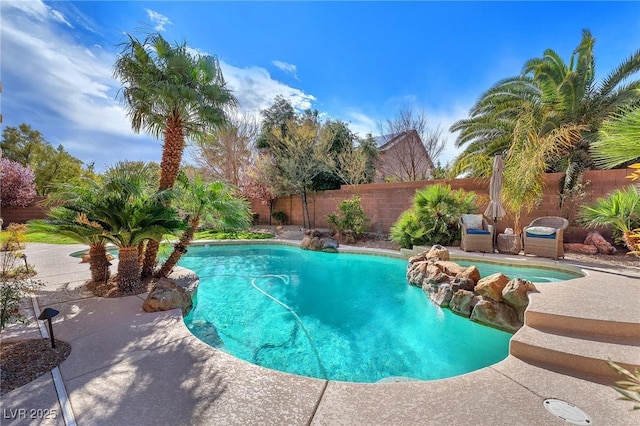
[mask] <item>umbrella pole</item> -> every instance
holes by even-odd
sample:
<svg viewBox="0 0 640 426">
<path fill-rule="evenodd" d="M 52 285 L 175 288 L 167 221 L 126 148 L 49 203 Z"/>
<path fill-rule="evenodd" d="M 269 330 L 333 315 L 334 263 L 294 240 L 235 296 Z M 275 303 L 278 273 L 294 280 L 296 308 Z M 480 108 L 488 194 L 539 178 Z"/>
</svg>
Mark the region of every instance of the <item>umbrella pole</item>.
<svg viewBox="0 0 640 426">
<path fill-rule="evenodd" d="M 493 253 L 497 252 L 496 251 L 497 233 L 497 219 L 495 216 L 493 219 L 494 225 L 494 227 L 493 232 L 494 230 L 493 239 Z"/>
</svg>

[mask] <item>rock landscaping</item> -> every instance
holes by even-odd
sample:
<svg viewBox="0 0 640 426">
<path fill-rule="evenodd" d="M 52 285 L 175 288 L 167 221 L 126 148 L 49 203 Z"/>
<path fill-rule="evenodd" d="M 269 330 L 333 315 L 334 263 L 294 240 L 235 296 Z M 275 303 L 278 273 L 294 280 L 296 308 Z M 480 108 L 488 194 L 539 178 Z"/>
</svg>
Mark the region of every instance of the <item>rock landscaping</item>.
<svg viewBox="0 0 640 426">
<path fill-rule="evenodd" d="M 407 270 L 407 279 L 410 284 L 421 288 L 432 301 L 442 307 L 448 307 L 452 312 L 478 322 L 510 332 L 515 332 L 524 325 L 524 312 L 529 303 L 528 292 L 537 291 L 535 285 L 530 281 L 518 278 L 511 279 L 500 272 L 481 279 L 478 269 L 474 266 L 463 267 L 449 260 L 449 251 L 444 247 L 435 245 L 430 250 L 410 258 Z"/>
</svg>

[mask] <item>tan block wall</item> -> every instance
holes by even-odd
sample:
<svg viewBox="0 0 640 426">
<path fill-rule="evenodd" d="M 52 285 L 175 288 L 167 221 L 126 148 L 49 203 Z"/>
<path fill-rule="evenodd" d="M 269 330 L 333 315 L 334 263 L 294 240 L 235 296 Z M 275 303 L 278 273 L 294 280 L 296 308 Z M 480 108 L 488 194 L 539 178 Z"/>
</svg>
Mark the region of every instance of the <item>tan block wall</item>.
<svg viewBox="0 0 640 426">
<path fill-rule="evenodd" d="M 371 220 L 371 231 L 387 232 L 402 212 L 411 207 L 411 202 L 416 190 L 438 183 L 449 184 L 454 189 L 462 189 L 475 192 L 479 197 L 480 209 L 479 213 L 483 213 L 489 200 L 488 194 L 489 178 L 468 178 L 466 179 L 423 181 L 419 182 L 379 183 L 353 186 L 344 186 L 339 190 L 324 191 L 308 194 L 309 210 L 313 227 L 327 227 L 326 215 L 336 211 L 339 203 L 355 194 L 360 195 L 363 209 Z M 573 219 L 580 204 L 590 202 L 617 189 L 622 188 L 632 183 L 627 177 L 632 169 L 621 170 L 587 171 L 583 177 L 586 184 L 586 196 L 577 202 L 568 202 L 563 210 L 559 205 L 560 183 L 564 173 L 546 174 L 546 185 L 540 205 L 530 213 L 521 212 L 520 227 L 527 225 L 536 217 L 545 216 L 561 216 Z M 299 196 L 279 197 L 273 209 L 284 211 L 289 219 L 289 224 L 302 226 L 302 204 Z M 256 200 L 252 200 L 252 208 L 259 216 L 259 223 L 264 224 L 268 223 L 269 215 L 268 205 L 262 204 Z M 513 217 L 508 216 L 498 223 L 499 233 L 507 227 L 514 227 Z M 584 238 L 586 231 L 573 229 L 568 234 L 570 240 L 572 233 L 576 235 L 576 239 Z"/>
<path fill-rule="evenodd" d="M 44 200 L 44 197 L 38 197 L 32 205 L 25 207 L 6 207 L 2 206 L 0 209 L 0 216 L 3 220 L 2 229 L 4 229 L 11 223 L 26 223 L 28 220 L 45 218 L 48 208 L 41 205 L 42 200 Z"/>
<path fill-rule="evenodd" d="M 371 220 L 371 230 L 377 232 L 387 232 L 403 211 L 411 207 L 411 202 L 416 190 L 438 183 L 450 184 L 453 189 L 460 188 L 478 193 L 479 213 L 483 213 L 489 200 L 488 195 L 489 178 L 469 178 L 464 179 L 389 183 L 377 183 L 353 186 L 344 186 L 339 190 L 324 191 L 308 194 L 310 216 L 314 227 L 327 227 L 326 215 L 336 211 L 339 203 L 355 194 L 360 195 L 364 211 Z M 590 202 L 611 192 L 616 189 L 622 188 L 632 183 L 626 176 L 631 175 L 632 169 L 589 171 L 584 174 L 587 196 L 577 203 L 569 202 L 563 211 L 559 206 L 560 181 L 564 173 L 546 174 L 546 186 L 541 204 L 530 213 L 523 212 L 520 222 L 521 227 L 530 223 L 534 218 L 542 216 L 563 216 L 572 220 L 580 204 Z M 16 207 L 1 207 L 0 216 L 4 220 L 3 228 L 12 222 L 23 223 L 29 220 L 46 217 L 47 208 L 37 203 L 26 208 Z M 288 223 L 302 226 L 303 220 L 301 199 L 297 196 L 279 197 L 273 209 L 284 211 L 289 218 Z M 256 200 L 250 200 L 252 209 L 259 214 L 258 223 L 265 224 L 269 222 L 269 206 Z M 567 241 L 583 241 L 587 231 L 572 226 L 566 233 Z M 512 217 L 508 216 L 498 223 L 498 232 L 503 231 L 505 227 L 514 227 Z"/>
</svg>

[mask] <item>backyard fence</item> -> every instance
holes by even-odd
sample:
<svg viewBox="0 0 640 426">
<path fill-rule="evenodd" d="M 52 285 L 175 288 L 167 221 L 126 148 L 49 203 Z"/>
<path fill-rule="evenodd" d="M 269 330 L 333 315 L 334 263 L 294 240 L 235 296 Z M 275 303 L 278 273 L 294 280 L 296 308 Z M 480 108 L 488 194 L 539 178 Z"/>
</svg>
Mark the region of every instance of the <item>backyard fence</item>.
<svg viewBox="0 0 640 426">
<path fill-rule="evenodd" d="M 462 189 L 475 192 L 478 196 L 479 213 L 483 213 L 489 201 L 488 191 L 489 185 L 489 178 L 467 178 L 463 179 L 389 183 L 380 183 L 342 186 L 341 189 L 308 193 L 308 200 L 311 223 L 315 227 L 327 227 L 326 215 L 336 212 L 338 203 L 355 195 L 360 196 L 363 209 L 371 220 L 370 229 L 375 232 L 387 233 L 402 212 L 411 207 L 412 199 L 417 189 L 436 184 L 448 184 L 454 189 Z M 560 206 L 560 187 L 564 173 L 546 174 L 546 184 L 541 203 L 530 213 L 522 212 L 520 227 L 527 225 L 536 217 L 545 216 L 560 216 L 568 218 L 573 225 L 579 206 L 604 196 L 614 190 L 622 188 L 633 183 L 626 177 L 632 173 L 632 169 L 588 171 L 584 173 L 584 187 L 582 192 L 566 200 L 562 208 Z M 45 218 L 48 208 L 41 205 L 41 197 L 34 204 L 28 207 L 0 207 L 0 214 L 5 227 L 11 223 L 23 223 L 32 219 Z M 286 196 L 277 199 L 273 211 L 283 211 L 287 216 L 289 224 L 302 226 L 303 222 L 302 204 L 299 196 Z M 269 206 L 255 199 L 249 201 L 259 224 L 269 224 Z M 585 230 L 578 226 L 572 226 L 565 233 L 565 241 L 580 241 L 586 234 Z M 498 222 L 498 231 L 502 232 L 506 227 L 514 227 L 513 217 L 509 215 Z"/>
<path fill-rule="evenodd" d="M 363 209 L 371 221 L 371 231 L 386 233 L 404 210 L 409 209 L 416 190 L 435 184 L 448 184 L 454 189 L 462 189 L 475 192 L 478 196 L 479 214 L 484 211 L 489 202 L 489 178 L 466 178 L 462 179 L 388 183 L 379 183 L 351 186 L 342 186 L 341 189 L 308 193 L 308 202 L 311 222 L 313 227 L 327 227 L 326 215 L 336 212 L 339 202 L 355 195 L 360 196 Z M 546 183 L 541 202 L 532 212 L 521 211 L 520 227 L 527 225 L 536 217 L 545 216 L 560 216 L 568 218 L 573 225 L 580 204 L 588 203 L 607 194 L 616 189 L 622 188 L 633 183 L 626 176 L 631 175 L 632 169 L 588 171 L 584 173 L 583 189 L 580 193 L 566 199 L 560 208 L 560 190 L 564 173 L 548 173 L 545 178 Z M 303 225 L 302 201 L 297 195 L 277 198 L 273 211 L 282 211 L 287 215 L 289 224 Z M 258 224 L 269 224 L 269 206 L 257 200 L 251 200 L 251 207 L 258 216 Z M 583 241 L 587 231 L 578 226 L 572 226 L 565 235 L 567 241 Z M 498 223 L 497 229 L 500 233 L 507 227 L 514 227 L 513 216 L 509 214 Z"/>
</svg>

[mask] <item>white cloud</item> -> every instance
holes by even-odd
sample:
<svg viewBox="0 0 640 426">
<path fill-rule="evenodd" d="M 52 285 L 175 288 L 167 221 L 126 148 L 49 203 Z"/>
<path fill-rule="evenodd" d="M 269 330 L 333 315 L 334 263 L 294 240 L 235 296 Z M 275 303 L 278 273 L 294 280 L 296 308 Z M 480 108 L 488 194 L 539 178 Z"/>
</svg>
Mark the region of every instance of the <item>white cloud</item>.
<svg viewBox="0 0 640 426">
<path fill-rule="evenodd" d="M 364 138 L 369 133 L 375 136 L 378 132 L 377 130 L 378 126 L 377 122 L 372 118 L 368 116 L 360 111 L 355 109 L 347 112 L 347 117 L 349 121 L 349 127 L 353 132 L 358 134 L 359 137 Z"/>
<path fill-rule="evenodd" d="M 297 74 L 297 67 L 296 65 L 281 61 L 277 60 L 275 60 L 271 62 L 274 66 L 288 74 L 292 75 L 295 79 L 299 81 Z"/>
<path fill-rule="evenodd" d="M 286 72 L 295 74 L 297 70 L 297 69 L 296 65 L 284 62 L 278 60 L 274 60 L 273 62 L 272 60 L 272 64 L 281 70 Z"/>
<path fill-rule="evenodd" d="M 154 29 L 159 32 L 166 31 L 165 25 L 173 25 L 169 18 L 161 14 L 150 9 L 145 9 L 148 17 L 155 25 Z"/>
<path fill-rule="evenodd" d="M 2 4 L 2 41 L 3 71 L 5 86 L 3 101 L 4 113 L 7 124 L 29 123 L 34 129 L 41 130 L 47 139 L 54 144 L 62 143 L 69 152 L 87 162 L 96 160 L 112 162 L 130 153 L 135 156 L 136 144 L 132 141 L 150 138 L 134 134 L 124 109 L 114 98 L 120 84 L 112 78 L 113 56 L 98 47 L 80 45 L 57 26 L 59 18 L 49 13 L 43 14 L 46 6 L 36 2 L 28 2 L 30 7 L 13 7 Z M 81 152 L 94 151 L 81 156 Z"/>
<path fill-rule="evenodd" d="M 456 103 L 447 109 L 427 110 L 426 113 L 430 123 L 434 128 L 438 126 L 442 129 L 442 133 L 445 140 L 445 147 L 439 159 L 440 163 L 444 165 L 452 160 L 463 151 L 463 148 L 456 148 L 455 143 L 457 136 L 457 132 L 452 134 L 449 130 L 453 123 L 468 116 L 469 110 L 474 103 L 473 101 L 463 102 Z"/>
<path fill-rule="evenodd" d="M 237 98 L 241 109 L 248 112 L 261 110 L 269 107 L 273 104 L 275 97 L 279 95 L 288 100 L 296 110 L 301 111 L 312 108 L 312 102 L 316 100 L 314 96 L 306 93 L 300 89 L 294 88 L 272 78 L 266 69 L 259 67 L 255 67 L 239 68 L 221 61 L 220 64 L 222 71 L 229 88 L 233 90 L 234 94 Z"/>
<path fill-rule="evenodd" d="M 2 8 L 13 9 L 19 10 L 32 17 L 42 22 L 46 21 L 50 18 L 71 28 L 73 27 L 61 12 L 47 5 L 40 1 L 12 1 L 3 1 Z"/>
<path fill-rule="evenodd" d="M 51 14 L 49 7 L 37 1 L 11 3 L 2 1 L 2 64 L 4 91 L 2 98 L 6 125 L 17 125 L 24 121 L 43 133 L 46 139 L 55 145 L 62 144 L 70 153 L 86 162 L 96 161 L 98 170 L 121 159 L 158 161 L 160 156 L 160 143 L 146 135 L 134 133 L 124 107 L 115 99 L 121 84 L 113 78 L 112 69 L 116 55 L 91 42 L 84 45 L 79 43 L 73 33 L 60 31 L 60 15 Z M 227 83 L 238 99 L 243 112 L 253 114 L 272 105 L 276 95 L 287 98 L 297 110 L 309 109 L 315 100 L 314 96 L 273 79 L 265 68 L 255 67 L 242 68 L 220 62 Z"/>
</svg>

